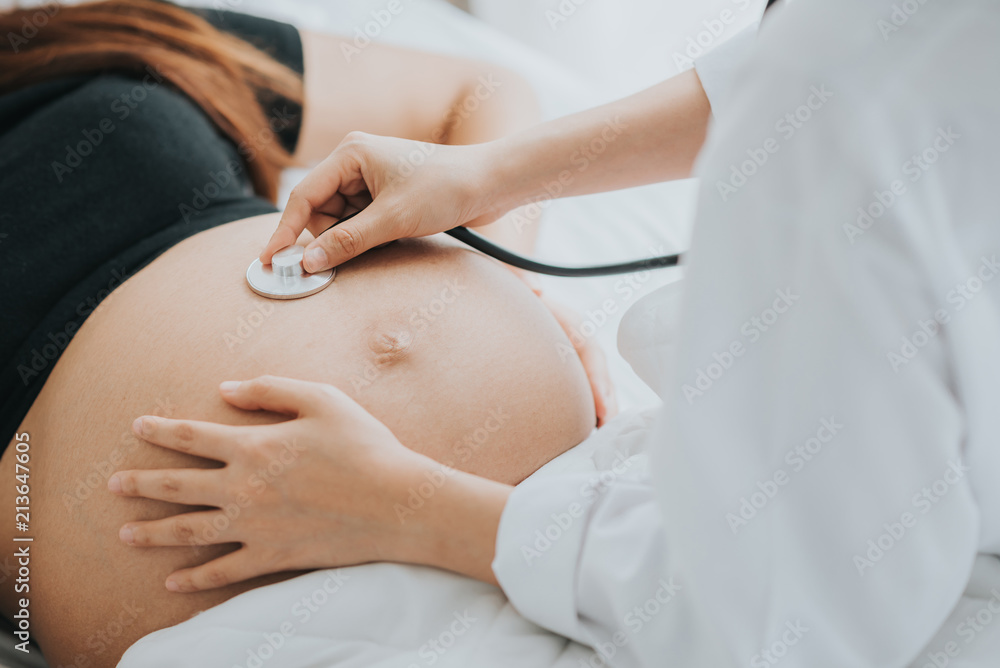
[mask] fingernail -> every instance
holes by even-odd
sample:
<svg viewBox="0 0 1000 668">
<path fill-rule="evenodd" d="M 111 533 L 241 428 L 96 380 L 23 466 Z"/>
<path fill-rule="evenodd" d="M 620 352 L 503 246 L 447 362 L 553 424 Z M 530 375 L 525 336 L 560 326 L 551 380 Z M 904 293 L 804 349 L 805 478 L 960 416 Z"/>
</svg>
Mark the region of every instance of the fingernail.
<svg viewBox="0 0 1000 668">
<path fill-rule="evenodd" d="M 122 489 L 121 480 L 117 475 L 114 475 L 109 478 L 107 485 L 110 492 L 117 493 L 121 493 Z"/>
<path fill-rule="evenodd" d="M 324 269 L 328 262 L 328 258 L 324 250 L 318 247 L 314 247 L 305 252 L 303 264 L 307 272 L 313 273 Z"/>
<path fill-rule="evenodd" d="M 225 381 L 220 384 L 220 391 L 227 393 L 232 392 L 236 390 L 240 387 L 241 383 L 238 381 Z"/>
<path fill-rule="evenodd" d="M 132 529 L 127 526 L 123 526 L 120 530 L 119 535 L 120 540 L 130 545 L 134 543 L 134 535 Z"/>
<path fill-rule="evenodd" d="M 135 419 L 132 425 L 132 429 L 135 434 L 141 436 L 143 432 L 143 417 L 138 417 L 140 418 Z"/>
<path fill-rule="evenodd" d="M 170 591 L 175 592 L 180 592 L 180 586 L 176 581 L 168 579 L 165 584 L 166 588 Z"/>
</svg>

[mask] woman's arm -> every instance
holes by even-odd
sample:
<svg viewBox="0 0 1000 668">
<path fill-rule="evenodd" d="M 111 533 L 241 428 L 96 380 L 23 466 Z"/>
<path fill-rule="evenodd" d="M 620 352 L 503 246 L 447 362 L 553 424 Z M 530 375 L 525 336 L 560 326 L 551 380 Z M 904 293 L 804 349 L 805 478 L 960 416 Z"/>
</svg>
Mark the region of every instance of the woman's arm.
<svg viewBox="0 0 1000 668">
<path fill-rule="evenodd" d="M 351 38 L 301 31 L 304 61 L 305 100 L 302 129 L 295 156 L 302 164 L 313 165 L 322 160 L 352 131 L 394 136 L 417 141 L 445 144 L 464 144 L 486 142 L 529 127 L 538 121 L 540 112 L 530 85 L 511 71 L 489 63 L 373 43 L 359 51 Z"/>
</svg>

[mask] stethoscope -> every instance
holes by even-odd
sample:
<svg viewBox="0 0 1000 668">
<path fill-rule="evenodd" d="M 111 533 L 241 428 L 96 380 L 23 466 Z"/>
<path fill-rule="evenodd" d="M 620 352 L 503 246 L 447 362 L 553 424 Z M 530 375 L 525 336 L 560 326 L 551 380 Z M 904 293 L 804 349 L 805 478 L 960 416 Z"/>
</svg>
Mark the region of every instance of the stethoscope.
<svg viewBox="0 0 1000 668">
<path fill-rule="evenodd" d="M 304 248 L 295 244 L 277 252 L 273 257 L 271 265 L 264 265 L 258 260 L 253 261 L 247 271 L 246 278 L 251 289 L 259 295 L 275 299 L 295 299 L 315 294 L 331 284 L 335 277 L 336 269 L 310 274 L 304 271 L 302 264 Z M 493 243 L 464 227 L 457 227 L 445 233 L 472 248 L 511 266 L 534 273 L 565 277 L 591 277 L 624 274 L 674 266 L 680 262 L 681 254 L 666 255 L 616 264 L 575 267 L 569 267 L 546 264 L 521 256 Z M 781 0 L 768 0 L 764 9 L 765 13 Z M 358 211 L 338 220 L 331 228 L 357 215 Z"/>
<path fill-rule="evenodd" d="M 246 279 L 251 289 L 259 295 L 274 299 L 295 299 L 313 295 L 329 286 L 335 278 L 336 268 L 312 274 L 305 272 L 302 266 L 305 247 L 295 245 L 284 248 L 273 255 L 271 265 L 263 265 L 258 258 L 252 262 L 246 273 Z M 565 277 L 591 277 L 624 274 L 674 266 L 680 262 L 681 254 L 666 255 L 614 264 L 574 267 L 569 267 L 546 264 L 521 256 L 495 244 L 465 227 L 458 227 L 445 232 L 450 236 L 478 251 L 511 266 L 534 273 Z M 338 220 L 331 228 L 357 215 L 358 211 Z"/>
</svg>

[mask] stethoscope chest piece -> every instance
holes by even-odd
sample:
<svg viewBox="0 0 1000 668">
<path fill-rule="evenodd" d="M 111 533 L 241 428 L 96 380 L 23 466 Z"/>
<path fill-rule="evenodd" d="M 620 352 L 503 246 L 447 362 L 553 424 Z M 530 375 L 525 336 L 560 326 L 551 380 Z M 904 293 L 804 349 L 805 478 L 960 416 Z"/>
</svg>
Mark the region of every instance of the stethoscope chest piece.
<svg viewBox="0 0 1000 668">
<path fill-rule="evenodd" d="M 249 286 L 256 294 L 273 299 L 295 299 L 313 295 L 330 285 L 334 280 L 336 268 L 312 274 L 306 273 L 301 265 L 305 249 L 301 246 L 294 245 L 283 249 L 274 254 L 271 265 L 264 265 L 256 258 L 247 269 L 246 278 Z"/>
</svg>

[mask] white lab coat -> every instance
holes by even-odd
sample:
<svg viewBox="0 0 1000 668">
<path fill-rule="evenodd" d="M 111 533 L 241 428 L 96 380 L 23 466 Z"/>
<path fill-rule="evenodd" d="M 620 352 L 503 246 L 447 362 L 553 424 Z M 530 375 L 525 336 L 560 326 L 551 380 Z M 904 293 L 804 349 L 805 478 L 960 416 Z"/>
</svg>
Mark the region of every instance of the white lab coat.
<svg viewBox="0 0 1000 668">
<path fill-rule="evenodd" d="M 701 191 L 677 330 L 663 325 L 675 303 L 669 287 L 636 304 L 623 323 L 624 352 L 664 399 L 664 409 L 647 433 L 655 466 L 648 480 L 623 472 L 591 487 L 589 476 L 544 478 L 515 489 L 501 520 L 494 571 L 513 604 L 530 620 L 597 649 L 592 666 L 804 666 L 809 668 L 1000 667 L 1000 455 L 1000 222 L 991 185 L 1000 155 L 1000 6 L 991 0 L 836 0 L 800 0 L 768 19 L 700 158 Z M 523 550 L 547 530 L 557 538 L 540 554 L 527 559 Z"/>
</svg>

